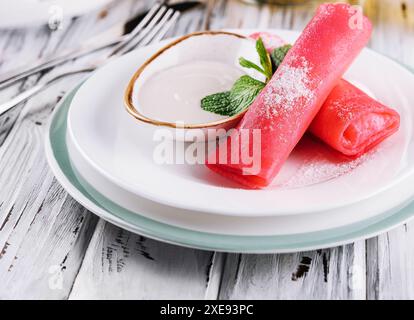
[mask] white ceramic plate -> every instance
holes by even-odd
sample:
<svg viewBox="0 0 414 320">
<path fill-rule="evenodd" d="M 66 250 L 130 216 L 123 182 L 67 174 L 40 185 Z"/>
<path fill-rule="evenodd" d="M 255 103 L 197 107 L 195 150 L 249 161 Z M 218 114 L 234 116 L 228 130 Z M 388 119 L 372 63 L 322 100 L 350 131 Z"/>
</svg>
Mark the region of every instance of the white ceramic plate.
<svg viewBox="0 0 414 320">
<path fill-rule="evenodd" d="M 53 16 L 57 17 L 60 16 L 65 19 L 83 14 L 94 9 L 100 8 L 109 3 L 112 0 L 0 0 L 0 28 L 14 28 L 25 27 L 34 25 L 47 24 Z"/>
<path fill-rule="evenodd" d="M 404 207 L 404 203 L 393 209 L 377 217 L 362 221 L 358 223 L 340 228 L 329 229 L 317 232 L 266 236 L 245 236 L 203 232 L 175 226 L 160 222 L 129 211 L 117 205 L 89 186 L 80 182 L 72 168 L 66 146 L 66 134 L 67 114 L 74 92 L 70 92 L 55 109 L 46 138 L 45 150 L 48 161 L 57 179 L 69 193 L 73 197 L 88 209 L 102 218 L 118 226 L 138 234 L 166 242 L 199 249 L 233 252 L 254 253 L 279 253 L 305 251 L 326 248 L 346 244 L 359 240 L 369 238 L 389 230 L 412 219 L 414 212 L 414 204 Z"/>
<path fill-rule="evenodd" d="M 414 100 L 414 92 L 411 87 L 414 80 L 414 75 L 395 62 L 368 49 L 363 52 L 347 73 L 346 78 L 352 81 L 356 80 L 371 91 L 380 100 L 398 110 L 402 116 L 402 125 L 400 131 L 381 145 L 373 152 L 362 158 L 348 163 L 332 164 L 321 145 L 315 145 L 311 154 L 306 148 L 298 148 L 286 164 L 276 180 L 275 185 L 266 190 L 244 190 L 211 172 L 202 165 L 157 165 L 152 158 L 153 151 L 158 142 L 153 141 L 153 128 L 135 121 L 125 112 L 123 104 L 123 91 L 131 75 L 149 56 L 167 42 L 143 48 L 112 62 L 98 71 L 81 87 L 73 101 L 68 118 L 68 131 L 74 146 L 93 168 L 114 184 L 134 194 L 169 206 L 212 213 L 250 217 L 314 213 L 347 206 L 369 198 L 392 187 L 410 175 L 414 167 L 412 128 L 414 113 L 409 103 Z M 273 30 L 277 34 L 292 43 L 299 33 Z M 235 32 L 248 34 L 257 30 L 231 30 Z"/>
<path fill-rule="evenodd" d="M 414 183 L 414 175 L 402 181 L 391 188 L 373 197 L 353 205 L 317 213 L 282 216 L 256 217 L 246 217 L 219 215 L 220 216 L 199 211 L 191 211 L 163 205 L 146 199 L 129 192 L 121 188 L 96 171 L 82 156 L 73 145 L 69 135 L 66 142 L 73 171 L 78 179 L 84 186 L 88 186 L 106 198 L 127 210 L 134 213 L 165 224 L 197 231 L 215 234 L 237 235 L 246 236 L 285 235 L 315 232 L 342 227 L 380 216 L 385 213 L 397 208 L 413 199 L 414 191 L 411 187 Z"/>
</svg>

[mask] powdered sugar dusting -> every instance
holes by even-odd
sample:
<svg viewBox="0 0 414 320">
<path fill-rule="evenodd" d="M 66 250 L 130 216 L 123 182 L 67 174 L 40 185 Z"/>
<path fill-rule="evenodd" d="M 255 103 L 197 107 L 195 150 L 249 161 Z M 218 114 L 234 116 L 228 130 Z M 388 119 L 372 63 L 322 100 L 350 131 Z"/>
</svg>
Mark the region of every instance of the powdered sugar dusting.
<svg viewBox="0 0 414 320">
<path fill-rule="evenodd" d="M 305 103 L 313 97 L 313 92 L 310 87 L 310 76 L 309 76 L 311 68 L 306 60 L 302 57 L 298 59 L 292 59 L 300 62 L 298 66 L 294 66 L 286 64 L 281 65 L 275 77 L 270 81 L 269 85 L 266 89 L 264 97 L 264 108 L 261 108 L 264 116 L 269 119 L 273 117 L 282 115 L 291 112 L 299 102 Z"/>
<path fill-rule="evenodd" d="M 354 117 L 354 110 L 358 109 L 360 107 L 360 103 L 355 102 L 358 100 L 354 99 L 350 99 L 345 97 L 345 98 L 332 101 L 331 102 L 329 106 L 329 110 L 334 110 L 334 111 L 341 120 L 347 122 L 347 121 L 351 121 Z"/>
<path fill-rule="evenodd" d="M 351 173 L 357 168 L 373 158 L 377 150 L 373 150 L 355 159 L 344 161 L 334 162 L 327 158 L 311 159 L 302 164 L 295 173 L 295 174 L 286 181 L 282 182 L 283 183 L 277 187 L 292 188 L 299 188 L 317 184 L 332 180 Z"/>
<path fill-rule="evenodd" d="M 338 110 L 337 111 L 338 117 L 343 120 L 346 121 L 352 120 L 353 116 L 353 111 L 352 113 L 353 108 L 351 106 L 349 101 L 348 104 L 344 101 L 340 101 L 336 100 L 338 101 L 334 101 L 330 107 L 330 109 Z"/>
<path fill-rule="evenodd" d="M 335 6 L 344 5 L 343 3 L 324 3 L 326 4 L 322 4 L 318 7 L 318 11 L 317 13 L 314 17 L 311 22 L 311 24 L 315 24 L 321 20 L 326 19 L 326 17 L 331 15 L 335 10 Z"/>
</svg>

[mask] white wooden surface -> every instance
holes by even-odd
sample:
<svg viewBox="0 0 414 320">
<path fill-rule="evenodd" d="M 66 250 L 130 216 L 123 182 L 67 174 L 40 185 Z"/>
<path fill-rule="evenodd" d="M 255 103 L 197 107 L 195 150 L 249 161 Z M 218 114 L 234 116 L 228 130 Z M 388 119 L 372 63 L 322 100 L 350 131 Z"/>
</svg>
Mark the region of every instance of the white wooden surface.
<svg viewBox="0 0 414 320">
<path fill-rule="evenodd" d="M 208 252 L 182 248 L 143 238 L 102 221 L 76 203 L 59 185 L 47 166 L 43 150 L 43 138 L 48 117 L 61 96 L 79 80 L 77 76 L 63 81 L 0 118 L 0 299 L 180 299 L 414 299 L 414 245 L 414 222 L 374 239 L 328 250 L 280 255 L 245 255 Z M 151 1 L 139 0 L 118 1 L 108 13 L 97 12 L 67 22 L 62 30 L 50 31 L 46 26 L 28 30 L 0 30 L 0 72 L 13 68 L 19 63 L 32 61 L 42 55 L 75 46 L 90 36 L 126 19 Z M 207 5 L 184 14 L 169 35 L 178 35 L 206 28 L 285 28 L 301 30 L 313 13 L 316 3 L 303 6 L 274 7 L 245 5 L 236 0 L 209 0 Z M 370 47 L 414 67 L 414 0 L 365 0 L 365 10 L 376 26 Z M 47 74 L 33 77 L 21 84 L 0 92 L 0 101 L 4 101 L 45 77 L 59 71 L 60 66 Z"/>
</svg>

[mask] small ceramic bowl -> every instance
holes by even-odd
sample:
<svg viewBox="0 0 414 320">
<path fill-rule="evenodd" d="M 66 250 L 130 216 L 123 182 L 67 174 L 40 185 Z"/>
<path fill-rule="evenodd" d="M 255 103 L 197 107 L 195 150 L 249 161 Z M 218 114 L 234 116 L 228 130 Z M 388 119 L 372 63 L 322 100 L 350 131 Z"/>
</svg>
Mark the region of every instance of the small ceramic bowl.
<svg viewBox="0 0 414 320">
<path fill-rule="evenodd" d="M 157 52 L 138 69 L 130 80 L 126 90 L 124 98 L 127 110 L 135 119 L 153 126 L 168 128 L 173 131 L 174 139 L 187 141 L 216 139 L 218 137 L 211 134 L 214 130 L 208 129 L 225 129 L 226 131 L 236 126 L 243 116 L 245 112 L 240 113 L 234 116 L 216 121 L 207 123 L 190 124 L 162 121 L 156 119 L 152 119 L 141 112 L 140 107 L 139 95 L 137 93 L 148 78 L 160 71 L 181 64 L 190 63 L 197 59 L 224 63 L 240 68 L 243 72 L 261 80 L 261 75 L 255 71 L 243 69 L 239 64 L 239 57 L 244 57 L 259 64 L 254 42 L 242 35 L 221 31 L 208 31 L 203 32 L 192 33 L 176 40 L 162 48 Z"/>
</svg>

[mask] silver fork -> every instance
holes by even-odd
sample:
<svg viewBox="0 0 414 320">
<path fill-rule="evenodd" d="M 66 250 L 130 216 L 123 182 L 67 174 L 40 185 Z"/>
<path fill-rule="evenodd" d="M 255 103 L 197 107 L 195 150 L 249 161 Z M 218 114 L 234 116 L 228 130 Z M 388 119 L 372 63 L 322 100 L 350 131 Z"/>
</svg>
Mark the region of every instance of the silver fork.
<svg viewBox="0 0 414 320">
<path fill-rule="evenodd" d="M 29 98 L 47 88 L 60 79 L 76 74 L 91 72 L 114 58 L 129 52 L 135 48 L 144 46 L 153 42 L 157 42 L 163 38 L 167 32 L 174 24 L 177 20 L 180 14 L 179 12 L 160 4 L 158 4 L 153 7 L 143 19 L 125 39 L 113 48 L 105 59 L 98 60 L 91 64 L 75 69 L 63 72 L 44 82 L 37 84 L 31 88 L 19 94 L 12 99 L 0 105 L 0 116 L 9 110 L 15 107 Z"/>
</svg>

